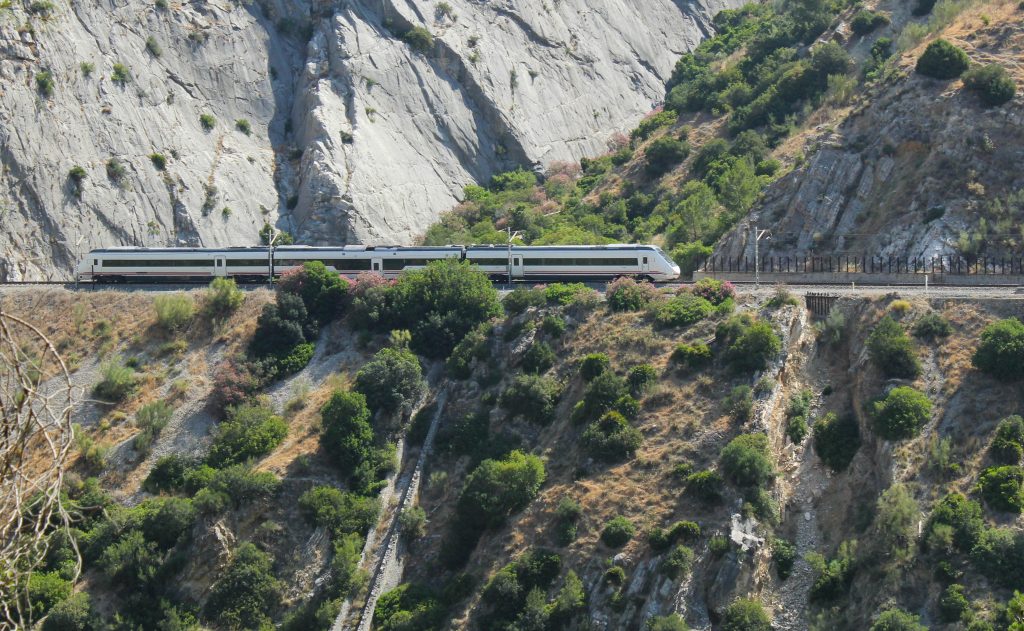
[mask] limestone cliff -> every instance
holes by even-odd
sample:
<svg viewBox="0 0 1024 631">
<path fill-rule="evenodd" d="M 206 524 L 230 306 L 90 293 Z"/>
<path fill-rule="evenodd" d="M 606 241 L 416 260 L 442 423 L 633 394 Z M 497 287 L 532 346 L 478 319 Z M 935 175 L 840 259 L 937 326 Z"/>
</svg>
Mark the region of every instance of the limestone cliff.
<svg viewBox="0 0 1024 631">
<path fill-rule="evenodd" d="M 89 248 L 116 245 L 251 245 L 265 221 L 293 231 L 306 243 L 409 242 L 458 199 L 463 186 L 509 166 L 578 158 L 602 151 L 613 133 L 630 129 L 660 98 L 674 60 L 708 33 L 711 16 L 734 0 L 687 3 L 665 0 L 636 4 L 614 0 L 532 0 L 480 2 L 262 0 L 258 2 L 133 0 L 30 2 L 23 0 L 0 7 L 0 212 L 0 279 L 65 278 L 77 257 Z"/>
</svg>

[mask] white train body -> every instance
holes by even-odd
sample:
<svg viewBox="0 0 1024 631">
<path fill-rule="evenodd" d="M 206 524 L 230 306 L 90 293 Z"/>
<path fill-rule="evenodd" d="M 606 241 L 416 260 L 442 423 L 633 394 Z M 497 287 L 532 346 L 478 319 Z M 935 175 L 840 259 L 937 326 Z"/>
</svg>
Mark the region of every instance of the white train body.
<svg viewBox="0 0 1024 631">
<path fill-rule="evenodd" d="M 370 272 L 394 279 L 404 270 L 420 268 L 432 261 L 444 259 L 466 260 L 478 266 L 493 279 L 530 281 L 601 280 L 623 277 L 643 278 L 655 281 L 666 281 L 678 278 L 679 269 L 660 248 L 650 245 L 562 246 L 485 246 L 453 246 L 439 247 L 355 246 L 331 247 L 294 246 L 209 249 L 193 248 L 144 248 L 126 247 L 92 250 L 78 266 L 76 273 L 78 280 L 99 282 L 142 281 L 187 281 L 226 277 L 248 280 L 261 280 L 280 275 L 311 261 L 321 261 L 328 267 L 349 278 Z"/>
</svg>

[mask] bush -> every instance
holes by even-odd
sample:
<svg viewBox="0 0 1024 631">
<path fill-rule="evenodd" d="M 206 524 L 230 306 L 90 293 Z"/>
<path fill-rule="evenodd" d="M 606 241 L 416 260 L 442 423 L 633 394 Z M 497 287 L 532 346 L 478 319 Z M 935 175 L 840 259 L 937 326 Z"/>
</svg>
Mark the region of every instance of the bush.
<svg viewBox="0 0 1024 631">
<path fill-rule="evenodd" d="M 72 594 L 72 585 L 70 581 L 63 578 L 56 572 L 37 572 L 30 574 L 27 590 L 31 614 L 33 618 L 37 619 L 43 616 L 58 603 L 67 599 Z"/>
<path fill-rule="evenodd" d="M 372 457 L 374 444 L 373 430 L 369 423 L 370 415 L 364 395 L 356 392 L 335 391 L 321 409 L 322 425 L 320 444 L 343 475 L 348 476 L 353 474 L 358 466 Z"/>
<path fill-rule="evenodd" d="M 610 369 L 610 361 L 607 355 L 603 353 L 593 353 L 585 356 L 581 362 L 580 367 L 580 373 L 585 381 L 591 381 Z"/>
<path fill-rule="evenodd" d="M 401 35 L 401 39 L 407 43 L 413 50 L 422 54 L 427 54 L 433 49 L 433 36 L 429 30 L 424 27 L 419 26 L 415 26 L 410 29 Z"/>
<path fill-rule="evenodd" d="M 689 628 L 683 619 L 677 614 L 673 613 L 665 616 L 655 616 L 647 620 L 645 631 L 689 631 Z"/>
<path fill-rule="evenodd" d="M 479 530 L 500 525 L 511 514 L 523 508 L 535 498 L 546 477 L 544 466 L 540 458 L 515 450 L 501 460 L 485 459 L 468 476 L 456 506 L 458 517 L 465 525 Z"/>
<path fill-rule="evenodd" d="M 309 317 L 303 302 L 299 297 L 288 293 L 279 293 L 276 302 L 265 305 L 257 321 L 257 328 L 249 347 L 250 354 L 257 358 L 285 358 L 296 346 L 314 340 L 318 332 L 316 322 Z"/>
<path fill-rule="evenodd" d="M 870 33 L 878 28 L 889 24 L 890 20 L 886 15 L 872 11 L 866 10 L 862 10 L 855 14 L 851 22 L 851 28 L 854 33 L 862 36 Z"/>
<path fill-rule="evenodd" d="M 116 403 L 124 400 L 136 389 L 137 383 L 135 370 L 125 365 L 117 359 L 102 363 L 101 369 L 102 379 L 94 388 L 94 394 L 100 399 Z"/>
<path fill-rule="evenodd" d="M 646 168 L 647 173 L 653 176 L 659 176 L 669 171 L 684 160 L 689 154 L 690 149 L 688 143 L 668 136 L 664 136 L 651 142 L 645 150 Z"/>
<path fill-rule="evenodd" d="M 208 132 L 212 130 L 216 124 L 216 119 L 212 114 L 204 113 L 199 116 L 199 121 L 204 131 Z"/>
<path fill-rule="evenodd" d="M 778 538 L 774 538 L 771 542 L 771 546 L 772 558 L 775 562 L 778 575 L 781 580 L 785 580 L 791 575 L 797 554 L 795 545 L 787 540 Z"/>
<path fill-rule="evenodd" d="M 489 323 L 483 323 L 469 333 L 456 345 L 446 363 L 447 368 L 456 379 L 468 379 L 472 373 L 473 360 L 484 361 L 489 358 L 489 338 L 492 328 Z"/>
<path fill-rule="evenodd" d="M 236 119 L 235 124 L 236 129 L 247 136 L 251 135 L 251 122 L 247 119 L 244 118 L 240 119 Z"/>
<path fill-rule="evenodd" d="M 524 371 L 531 374 L 540 374 L 545 372 L 554 365 L 557 358 L 554 352 L 548 344 L 542 341 L 535 341 L 524 354 L 521 365 Z"/>
<path fill-rule="evenodd" d="M 392 414 L 415 403 L 425 392 L 426 386 L 419 361 L 413 353 L 403 348 L 385 348 L 375 354 L 373 360 L 365 364 L 356 374 L 354 389 L 365 396 L 367 403 L 371 410 Z"/>
<path fill-rule="evenodd" d="M 701 471 L 690 474 L 686 479 L 686 490 L 705 502 L 713 502 L 717 501 L 721 498 L 723 483 L 722 477 L 716 471 Z"/>
<path fill-rule="evenodd" d="M 447 357 L 461 339 L 481 323 L 501 314 L 503 310 L 496 291 L 486 275 L 465 262 L 448 259 L 429 263 L 425 268 L 404 272 L 391 290 L 392 298 L 389 311 L 392 327 L 410 330 L 413 336 L 412 345 L 413 349 L 428 357 L 437 358 Z"/>
<path fill-rule="evenodd" d="M 686 293 L 682 293 L 666 301 L 657 304 L 654 309 L 654 320 L 660 327 L 677 327 L 688 326 L 706 318 L 711 315 L 714 310 L 712 304 L 703 298 Z"/>
<path fill-rule="evenodd" d="M 1024 454 L 1024 419 L 1017 415 L 1013 415 L 1001 420 L 998 425 L 989 450 L 993 459 L 1001 464 L 1014 465 L 1018 464 Z"/>
<path fill-rule="evenodd" d="M 560 545 L 568 545 L 577 538 L 578 523 L 583 514 L 582 508 L 578 502 L 569 497 L 563 497 L 559 502 L 555 512 L 557 537 Z"/>
<path fill-rule="evenodd" d="M 172 454 L 158 459 L 144 481 L 142 487 L 146 491 L 153 494 L 181 489 L 184 484 L 186 472 L 196 466 L 196 462 L 186 457 L 176 454 Z"/>
<path fill-rule="evenodd" d="M 943 39 L 937 39 L 930 44 L 918 60 L 915 68 L 916 72 L 928 77 L 943 80 L 953 79 L 959 76 L 967 70 L 970 64 L 969 58 L 963 50 Z"/>
<path fill-rule="evenodd" d="M 1007 512 L 1020 513 L 1024 510 L 1024 469 L 1017 466 L 1002 466 L 998 467 L 991 467 L 983 471 L 979 479 L 978 487 L 985 502 L 994 509 Z"/>
<path fill-rule="evenodd" d="M 182 293 L 157 296 L 153 301 L 157 316 L 157 322 L 160 327 L 170 332 L 179 330 L 187 326 L 195 313 L 195 303 L 190 295 Z"/>
<path fill-rule="evenodd" d="M 957 584 L 950 584 L 946 589 L 940 599 L 939 604 L 939 610 L 943 621 L 950 623 L 960 621 L 964 615 L 970 611 L 970 603 L 964 594 L 964 586 Z"/>
<path fill-rule="evenodd" d="M 737 421 L 744 423 L 750 421 L 752 417 L 754 401 L 752 387 L 745 385 L 734 387 L 730 393 L 723 401 L 723 406 L 728 413 Z"/>
<path fill-rule="evenodd" d="M 884 547 L 887 557 L 906 560 L 907 553 L 916 535 L 920 512 L 918 505 L 905 485 L 897 483 L 885 490 L 878 499 L 876 507 L 875 526 L 879 536 L 878 542 Z"/>
<path fill-rule="evenodd" d="M 308 317 L 313 318 L 321 326 L 333 320 L 342 314 L 349 290 L 348 282 L 336 272 L 329 270 L 321 261 L 308 261 L 301 268 L 290 271 L 283 275 L 277 285 L 277 293 L 286 293 L 299 297 L 302 301 Z"/>
<path fill-rule="evenodd" d="M 219 365 L 215 371 L 212 398 L 216 407 L 221 411 L 225 411 L 227 408 L 243 404 L 258 391 L 262 383 L 262 376 L 256 365 L 250 363 L 239 357 L 232 357 Z"/>
<path fill-rule="evenodd" d="M 254 471 L 248 465 L 238 464 L 219 470 L 199 471 L 200 475 L 212 473 L 206 486 L 201 491 L 207 491 L 207 497 L 216 499 L 221 506 L 226 507 L 229 503 L 237 508 L 247 503 L 266 498 L 276 493 L 280 486 L 280 481 L 272 472 Z M 199 493 L 193 498 L 199 509 Z M 186 473 L 186 486 L 189 486 L 189 475 Z"/>
<path fill-rule="evenodd" d="M 995 322 L 985 327 L 981 335 L 981 339 L 972 360 L 975 367 L 999 379 L 1008 380 L 1019 378 L 1024 372 L 1024 325 L 1015 317 Z"/>
<path fill-rule="evenodd" d="M 219 624 L 229 628 L 257 629 L 270 625 L 270 613 L 280 602 L 281 586 L 272 573 L 273 561 L 271 557 L 251 543 L 242 543 L 234 552 L 228 565 L 211 588 L 206 607 L 206 614 Z"/>
<path fill-rule="evenodd" d="M 920 623 L 920 617 L 909 613 L 899 609 L 890 609 L 881 613 L 874 623 L 870 626 L 870 631 L 928 631 L 928 627 Z"/>
<path fill-rule="evenodd" d="M 582 444 L 587 454 L 596 459 L 607 462 L 616 462 L 632 457 L 643 442 L 642 435 L 639 430 L 631 426 L 623 415 L 615 411 L 611 411 L 604 414 L 601 419 L 593 423 L 586 429 L 581 438 Z"/>
<path fill-rule="evenodd" d="M 914 336 L 924 339 L 932 340 L 947 337 L 952 333 L 952 328 L 948 320 L 935 313 L 928 313 L 920 318 L 914 325 L 912 331 Z"/>
<path fill-rule="evenodd" d="M 512 384 L 501 394 L 500 405 L 514 416 L 521 416 L 530 422 L 545 426 L 555 419 L 555 409 L 561 393 L 561 387 L 557 381 L 551 378 L 531 375 L 521 375 L 516 377 Z"/>
<path fill-rule="evenodd" d="M 637 311 L 646 307 L 657 296 L 657 290 L 648 282 L 638 282 L 631 278 L 623 277 L 615 280 L 607 285 L 605 294 L 609 306 L 612 311 Z"/>
<path fill-rule="evenodd" d="M 560 337 L 566 331 L 566 323 L 564 319 L 556 315 L 550 314 L 544 317 L 541 324 L 541 330 L 546 334 L 554 338 Z"/>
<path fill-rule="evenodd" d="M 901 326 L 890 317 L 886 315 L 871 332 L 866 343 L 871 360 L 886 378 L 914 378 L 920 374 L 921 368 L 913 343 L 903 330 Z"/>
<path fill-rule="evenodd" d="M 726 608 L 722 615 L 721 626 L 722 631 L 771 631 L 771 620 L 760 603 L 754 599 L 741 599 L 736 600 Z"/>
<path fill-rule="evenodd" d="M 816 574 L 816 578 L 811 588 L 810 597 L 812 602 L 832 601 L 843 595 L 848 589 L 855 570 L 857 541 L 844 541 L 840 546 L 836 557 L 831 560 L 827 560 L 820 554 L 812 552 L 806 555 L 807 560 Z"/>
<path fill-rule="evenodd" d="M 335 537 L 353 532 L 363 536 L 375 525 L 380 509 L 378 499 L 360 496 L 354 493 L 342 491 L 334 487 L 324 486 L 316 486 L 303 493 L 298 500 L 299 507 L 306 519 L 315 526 L 329 529 Z"/>
<path fill-rule="evenodd" d="M 931 533 L 939 526 L 946 526 L 952 529 L 952 543 L 963 552 L 970 552 L 980 537 L 985 525 L 983 520 L 981 507 L 978 503 L 968 499 L 960 493 L 954 492 L 945 496 L 934 508 L 928 522 L 927 532 Z"/>
<path fill-rule="evenodd" d="M 207 460 L 211 466 L 222 467 L 247 461 L 267 455 L 281 443 L 287 434 L 288 426 L 282 418 L 274 414 L 272 410 L 258 405 L 244 405 L 229 410 L 229 416 L 216 427 Z"/>
<path fill-rule="evenodd" d="M 590 382 L 584 392 L 583 398 L 573 409 L 572 418 L 575 423 L 583 423 L 587 421 L 596 419 L 606 412 L 617 408 L 620 402 L 629 402 L 623 398 L 628 396 L 628 387 L 625 380 L 609 371 L 600 374 Z"/>
<path fill-rule="evenodd" d="M 602 542 L 606 545 L 612 548 L 619 548 L 623 546 L 635 535 L 636 531 L 634 524 L 624 516 L 619 515 L 613 518 L 606 523 L 600 535 Z"/>
<path fill-rule="evenodd" d="M 710 364 L 712 360 L 712 356 L 710 347 L 703 343 L 698 342 L 693 344 L 680 344 L 674 350 L 671 356 L 671 361 L 689 370 L 694 370 Z"/>
<path fill-rule="evenodd" d="M 676 546 L 669 554 L 660 566 L 661 572 L 673 579 L 676 579 L 689 573 L 693 564 L 694 556 L 693 550 L 685 546 Z"/>
<path fill-rule="evenodd" d="M 834 412 L 830 412 L 815 423 L 813 430 L 814 436 L 814 449 L 825 465 L 836 472 L 842 471 L 849 465 L 860 446 L 861 441 L 857 422 L 855 418 L 849 415 L 839 417 Z"/>
<path fill-rule="evenodd" d="M 930 418 L 932 406 L 931 402 L 924 393 L 907 386 L 902 386 L 892 389 L 883 400 L 874 403 L 871 410 L 874 423 L 874 430 L 879 436 L 888 440 L 899 440 L 915 437 Z"/>
<path fill-rule="evenodd" d="M 172 408 L 166 403 L 162 401 L 156 401 L 145 405 L 136 412 L 136 424 L 140 431 L 133 440 L 133 447 L 141 453 L 148 454 L 151 444 L 170 420 L 172 415 Z"/>
<path fill-rule="evenodd" d="M 966 71 L 962 77 L 966 88 L 976 92 L 983 105 L 990 107 L 999 106 L 1012 100 L 1016 92 L 1016 84 L 1005 68 L 996 63 L 980 66 L 975 66 Z"/>
<path fill-rule="evenodd" d="M 991 581 L 1001 586 L 1017 590 L 1024 589 L 1024 580 L 1019 569 L 1024 563 L 1024 532 L 1013 530 L 1009 528 L 989 528 L 982 532 L 977 543 L 970 552 L 971 559 L 979 571 Z"/>
<path fill-rule="evenodd" d="M 648 391 L 657 383 L 658 377 L 656 369 L 652 366 L 648 364 L 644 364 L 633 367 L 629 370 L 626 377 L 631 393 L 634 397 L 638 397 Z"/>
<path fill-rule="evenodd" d="M 42 624 L 42 631 L 89 631 L 94 628 L 91 623 L 92 616 L 91 603 L 89 594 L 85 592 L 73 593 L 69 598 L 56 604 L 50 611 L 49 615 Z"/>
<path fill-rule="evenodd" d="M 725 474 L 731 481 L 740 486 L 761 486 L 771 481 L 775 475 L 775 471 L 769 456 L 768 441 L 767 436 L 763 434 L 743 434 L 733 439 L 721 452 L 722 467 Z"/>
<path fill-rule="evenodd" d="M 219 317 L 225 317 L 235 312 L 241 305 L 246 295 L 238 288 L 234 279 L 219 277 L 211 281 L 206 299 L 206 308 L 210 314 Z"/>
<path fill-rule="evenodd" d="M 772 329 L 769 323 L 762 321 L 755 321 L 742 315 L 731 318 L 716 329 L 716 339 L 726 344 L 725 358 L 735 371 L 750 372 L 763 369 L 777 356 L 781 349 L 781 341 Z"/>
<path fill-rule="evenodd" d="M 505 312 L 509 315 L 517 315 L 522 313 L 531 307 L 540 307 L 546 305 L 547 299 L 545 290 L 538 288 L 533 288 L 517 287 L 506 295 L 502 302 Z"/>
</svg>

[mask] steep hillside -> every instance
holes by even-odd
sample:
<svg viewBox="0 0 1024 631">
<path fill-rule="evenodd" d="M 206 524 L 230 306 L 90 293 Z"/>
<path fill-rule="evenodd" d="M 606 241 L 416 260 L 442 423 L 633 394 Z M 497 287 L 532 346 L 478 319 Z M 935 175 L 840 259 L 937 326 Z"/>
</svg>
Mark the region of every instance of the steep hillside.
<svg viewBox="0 0 1024 631">
<path fill-rule="evenodd" d="M 638 7 L 575 1 L 484 4 L 471 2 L 323 3 L 295 0 L 248 2 L 176 2 L 140 0 L 96 3 L 17 0 L 0 6 L 0 122 L 0 212 L 6 229 L 0 239 L 0 278 L 66 277 L 70 265 L 88 248 L 118 245 L 221 245 L 254 243 L 265 221 L 293 232 L 305 243 L 408 243 L 460 197 L 461 187 L 516 165 L 576 159 L 603 151 L 612 133 L 628 129 L 664 94 L 663 85 L 677 56 L 693 47 L 711 30 L 711 17 L 729 2 L 682 4 L 664 0 Z"/>
<path fill-rule="evenodd" d="M 511 292 L 498 313 L 493 292 L 469 268 L 442 264 L 391 285 L 367 280 L 349 288 L 340 314 L 334 285 L 313 269 L 284 283 L 276 295 L 250 291 L 238 307 L 231 291 L 193 292 L 194 315 L 180 297 L 125 293 L 9 292 L 0 303 L 8 314 L 33 314 L 70 362 L 76 385 L 90 396 L 73 413 L 81 427 L 67 493 L 76 506 L 72 533 L 84 558 L 84 572 L 69 599 L 65 579 L 74 573 L 74 554 L 59 531 L 28 593 L 45 629 L 162 628 L 329 628 L 334 620 L 354 629 L 373 578 L 377 629 L 634 628 L 761 629 L 767 626 L 734 626 L 741 614 L 779 629 L 867 629 L 880 617 L 919 617 L 928 628 L 1007 629 L 1022 603 L 1006 604 L 1021 585 L 1024 427 L 1014 416 L 1022 403 L 1016 384 L 994 379 L 1019 379 L 1019 348 L 1000 340 L 1024 338 L 1018 322 L 988 325 L 1018 310 L 1016 301 L 842 299 L 827 319 L 817 323 L 785 293 L 731 296 L 732 288 L 709 281 L 675 295 L 622 281 L 609 288 L 606 301 L 581 286 L 557 285 Z M 397 570 L 374 573 L 393 522 L 398 529 Z M 405 511 L 396 506 L 423 449 L 422 489 Z"/>
</svg>

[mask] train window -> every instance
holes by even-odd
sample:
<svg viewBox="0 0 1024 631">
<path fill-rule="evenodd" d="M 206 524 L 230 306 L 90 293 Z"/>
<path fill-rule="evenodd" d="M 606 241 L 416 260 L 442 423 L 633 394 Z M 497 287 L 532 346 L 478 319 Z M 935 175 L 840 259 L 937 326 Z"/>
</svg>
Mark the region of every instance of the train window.
<svg viewBox="0 0 1024 631">
<path fill-rule="evenodd" d="M 537 259 L 531 258 L 525 260 L 525 266 L 565 266 L 588 267 L 606 267 L 610 266 L 619 267 L 637 267 L 637 259 L 613 258 L 539 258 Z"/>
<path fill-rule="evenodd" d="M 470 263 L 482 266 L 507 266 L 509 262 L 508 257 L 503 258 L 471 258 L 467 259 Z"/>
<path fill-rule="evenodd" d="M 332 261 L 332 267 L 338 271 L 364 271 L 370 269 L 370 260 L 368 259 L 344 258 L 346 259 L 336 259 Z"/>
<path fill-rule="evenodd" d="M 645 264 L 648 264 L 648 257 L 643 257 L 642 261 L 644 265 Z"/>
<path fill-rule="evenodd" d="M 207 260 L 162 260 L 140 259 L 109 259 L 104 262 L 104 267 L 208 267 L 211 261 Z"/>
<path fill-rule="evenodd" d="M 383 268 L 386 270 L 402 270 L 406 265 L 406 261 L 402 259 L 384 259 L 383 264 Z"/>
<path fill-rule="evenodd" d="M 99 266 L 100 264 L 98 259 L 94 259 L 93 264 L 95 266 Z"/>
<path fill-rule="evenodd" d="M 233 259 L 227 261 L 227 266 L 232 267 L 268 267 L 268 259 Z"/>
</svg>

